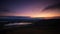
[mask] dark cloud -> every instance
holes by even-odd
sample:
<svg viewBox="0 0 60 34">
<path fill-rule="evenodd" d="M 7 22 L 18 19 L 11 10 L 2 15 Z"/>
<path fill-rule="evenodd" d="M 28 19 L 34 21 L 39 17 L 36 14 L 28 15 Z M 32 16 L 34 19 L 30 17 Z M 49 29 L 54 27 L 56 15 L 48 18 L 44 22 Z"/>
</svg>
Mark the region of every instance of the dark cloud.
<svg viewBox="0 0 60 34">
<path fill-rule="evenodd" d="M 0 13 L 6 13 L 10 12 L 8 9 L 4 8 L 0 8 Z"/>
<path fill-rule="evenodd" d="M 54 9 L 55 10 L 56 9 L 60 10 L 60 3 L 56 3 L 58 4 L 55 4 L 48 6 L 45 8 L 43 9 L 45 10 L 49 10 L 49 9 L 53 10 Z"/>
<path fill-rule="evenodd" d="M 10 10 L 4 7 L 5 6 L 0 6 L 0 16 L 2 16 L 8 13 L 10 13 Z"/>
<path fill-rule="evenodd" d="M 9 10 L 2 8 L 0 8 L 0 12 L 9 12 Z"/>
</svg>

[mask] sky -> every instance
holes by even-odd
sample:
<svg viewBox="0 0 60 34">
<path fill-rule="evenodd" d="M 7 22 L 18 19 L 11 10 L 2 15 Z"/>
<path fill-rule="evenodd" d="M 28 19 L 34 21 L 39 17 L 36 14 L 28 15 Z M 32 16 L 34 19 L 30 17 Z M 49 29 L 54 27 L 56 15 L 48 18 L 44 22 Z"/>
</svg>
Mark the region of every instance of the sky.
<svg viewBox="0 0 60 34">
<path fill-rule="evenodd" d="M 30 16 L 30 17 L 54 17 L 54 16 L 60 16 L 59 12 L 60 13 L 60 11 L 59 8 L 57 6 L 59 6 L 60 7 L 60 6 L 59 6 L 60 5 L 59 3 L 60 3 L 60 0 L 0 0 L 0 16 Z M 59 5 L 57 5 L 58 3 Z M 57 10 L 56 8 L 58 8 Z M 55 8 L 55 7 L 57 7 Z M 56 6 L 57 5 L 57 6 Z M 53 9 L 52 9 L 53 8 Z"/>
</svg>

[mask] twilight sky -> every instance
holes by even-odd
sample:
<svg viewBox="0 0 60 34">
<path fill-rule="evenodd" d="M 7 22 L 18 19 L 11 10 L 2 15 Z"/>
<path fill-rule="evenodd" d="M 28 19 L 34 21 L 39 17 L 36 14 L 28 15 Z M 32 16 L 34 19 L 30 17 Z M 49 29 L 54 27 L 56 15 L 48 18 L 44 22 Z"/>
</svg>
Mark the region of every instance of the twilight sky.
<svg viewBox="0 0 60 34">
<path fill-rule="evenodd" d="M 60 16 L 59 12 L 60 13 L 60 11 L 59 8 L 57 6 L 59 6 L 60 7 L 59 5 L 60 5 L 60 4 L 59 5 L 57 5 L 60 2 L 60 0 L 0 0 L 0 16 L 30 16 L 30 17 L 54 17 L 54 16 Z M 58 8 L 57 10 L 56 8 Z M 55 7 L 57 7 L 55 8 Z M 52 9 L 52 8 L 54 8 Z M 55 5 L 56 4 L 56 5 Z M 57 6 L 56 5 L 57 5 Z M 47 8 L 47 9 L 46 9 Z"/>
</svg>

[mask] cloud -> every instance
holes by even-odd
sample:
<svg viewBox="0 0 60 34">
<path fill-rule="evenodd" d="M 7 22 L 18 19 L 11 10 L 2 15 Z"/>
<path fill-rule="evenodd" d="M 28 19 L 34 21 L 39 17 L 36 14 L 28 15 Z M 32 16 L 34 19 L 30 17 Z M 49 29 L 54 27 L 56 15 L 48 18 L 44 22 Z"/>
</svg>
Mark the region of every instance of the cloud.
<svg viewBox="0 0 60 34">
<path fill-rule="evenodd" d="M 46 8 L 43 9 L 43 11 L 48 10 L 53 10 L 58 9 L 59 11 L 60 7 L 60 3 L 52 5 L 46 7 Z"/>
<path fill-rule="evenodd" d="M 2 16 L 11 12 L 11 11 L 5 8 L 1 8 L 0 6 L 0 16 Z"/>
</svg>

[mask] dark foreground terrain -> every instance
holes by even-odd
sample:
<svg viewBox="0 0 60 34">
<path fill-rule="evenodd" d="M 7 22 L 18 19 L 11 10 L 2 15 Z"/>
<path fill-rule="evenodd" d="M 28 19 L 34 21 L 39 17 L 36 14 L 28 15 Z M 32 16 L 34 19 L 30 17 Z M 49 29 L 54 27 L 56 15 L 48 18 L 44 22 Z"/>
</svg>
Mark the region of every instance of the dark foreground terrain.
<svg viewBox="0 0 60 34">
<path fill-rule="evenodd" d="M 0 30 L 1 32 L 0 33 L 5 34 L 59 34 L 59 31 L 57 30 L 60 30 L 60 25 L 59 27 L 60 23 L 59 25 L 60 22 L 60 19 L 49 19 L 47 20 L 43 19 L 31 18 L 22 17 L 24 18 L 19 17 L 21 18 L 15 17 L 16 18 L 12 17 L 7 17 L 9 18 L 0 18 Z M 22 25 L 14 25 L 13 27 L 11 26 L 4 26 L 5 24 L 14 23 L 19 23 L 22 22 L 32 23 L 33 24 L 25 25 L 20 26 Z M 15 26 L 16 26 L 16 27 L 15 28 Z"/>
</svg>

